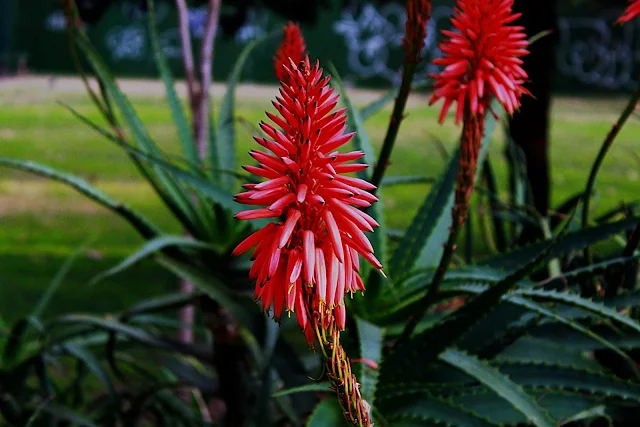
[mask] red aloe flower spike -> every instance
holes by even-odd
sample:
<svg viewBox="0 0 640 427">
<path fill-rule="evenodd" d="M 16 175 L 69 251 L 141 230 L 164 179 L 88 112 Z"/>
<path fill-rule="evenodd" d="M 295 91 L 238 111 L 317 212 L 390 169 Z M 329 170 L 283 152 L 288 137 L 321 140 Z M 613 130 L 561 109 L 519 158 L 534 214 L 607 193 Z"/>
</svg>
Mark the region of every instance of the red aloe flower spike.
<svg viewBox="0 0 640 427">
<path fill-rule="evenodd" d="M 421 60 L 421 52 L 424 46 L 427 30 L 427 24 L 430 18 L 432 5 L 432 0 L 407 0 L 407 17 L 405 25 L 405 36 L 403 40 L 403 46 L 407 60 L 408 61 L 415 64 Z"/>
<path fill-rule="evenodd" d="M 276 77 L 282 82 L 289 82 L 289 73 L 285 68 L 289 67 L 289 58 L 296 64 L 300 63 L 306 51 L 306 45 L 299 26 L 300 25 L 290 22 L 284 27 L 284 35 L 281 44 L 278 49 L 275 56 L 273 57 Z M 289 89 L 284 85 L 283 90 Z"/>
<path fill-rule="evenodd" d="M 378 201 L 369 191 L 376 187 L 363 180 L 341 175 L 362 170 L 363 166 L 346 163 L 364 157 L 360 151 L 343 154 L 333 151 L 350 141 L 354 134 L 346 134 L 346 110 L 334 111 L 339 96 L 328 86 L 329 76 L 324 78 L 317 62 L 312 68 L 307 57 L 297 65 L 289 56 L 282 68 L 288 74 L 282 79 L 281 96 L 274 105 L 279 115 L 267 114 L 280 130 L 263 122 L 260 127 L 269 138 L 255 138 L 256 142 L 271 153 L 253 150 L 249 154 L 259 162 L 259 166 L 244 166 L 245 170 L 267 180 L 261 183 L 242 185 L 245 190 L 234 197 L 236 202 L 262 207 L 236 214 L 237 219 L 280 217 L 280 221 L 271 223 L 246 238 L 232 252 L 238 256 L 254 247 L 249 277 L 256 282 L 254 295 L 265 311 L 272 307 L 274 319 L 279 319 L 283 310 L 294 313 L 309 345 L 320 344 L 328 377 L 337 393 L 348 420 L 355 425 L 371 427 L 369 406 L 359 393 L 359 386 L 339 339 L 340 332 L 346 325 L 345 292 L 365 291 L 364 284 L 359 274 L 361 256 L 382 272 L 382 266 L 373 253 L 373 248 L 363 231 L 372 231 L 378 224 L 372 217 L 357 208 Z"/>
<path fill-rule="evenodd" d="M 434 303 L 442 282 L 453 258 L 459 233 L 468 215 L 470 198 L 472 193 L 484 129 L 485 116 L 490 107 L 491 96 L 495 96 L 510 115 L 519 107 L 519 100 L 522 95 L 530 93 L 521 86 L 527 76 L 520 66 L 522 61 L 519 57 L 527 54 L 527 40 L 522 27 L 509 25 L 521 15 L 512 13 L 513 0 L 458 0 L 451 22 L 457 31 L 442 31 L 449 38 L 440 45 L 445 57 L 432 61 L 446 68 L 439 74 L 435 76 L 434 90 L 430 104 L 444 98 L 444 103 L 440 116 L 441 123 L 452 104 L 456 103 L 456 123 L 463 119 L 463 129 L 460 144 L 459 167 L 452 210 L 452 227 L 439 264 L 426 294 L 421 298 L 415 315 L 408 320 L 403 331 L 394 346 L 408 339 L 423 316 Z"/>
<path fill-rule="evenodd" d="M 301 328 L 306 331 L 310 316 L 315 319 L 319 312 L 343 306 L 345 293 L 365 289 L 359 274 L 359 255 L 381 270 L 382 266 L 373 253 L 373 248 L 363 231 L 372 231 L 379 224 L 357 207 L 374 203 L 378 199 L 367 191 L 376 188 L 364 180 L 343 175 L 367 166 L 347 163 L 363 156 L 361 151 L 339 154 L 334 151 L 349 142 L 353 134 L 346 134 L 346 110 L 335 110 L 339 96 L 328 86 L 329 78 L 323 78 L 318 62 L 312 67 L 307 57 L 299 65 L 289 58 L 282 68 L 287 74 L 282 83 L 281 95 L 275 104 L 277 113 L 267 115 L 277 127 L 262 122 L 260 126 L 267 138 L 254 138 L 258 144 L 270 152 L 252 150 L 250 154 L 260 166 L 246 166 L 245 170 L 267 179 L 259 184 L 244 184 L 245 191 L 235 195 L 236 202 L 261 207 L 236 214 L 237 219 L 271 218 L 280 217 L 280 221 L 270 224 L 248 237 L 232 252 L 239 255 L 255 247 L 252 257 L 254 261 L 249 277 L 257 281 L 255 295 L 265 309 L 273 305 L 275 318 L 279 317 L 284 309 L 296 313 Z M 322 315 L 323 326 L 331 324 L 334 314 Z M 335 321 L 342 322 L 344 307 L 335 312 Z M 315 335 L 305 332 L 310 345 L 315 342 Z"/>
<path fill-rule="evenodd" d="M 640 15 L 640 0 L 629 0 L 630 4 L 622 15 L 617 19 L 616 23 L 622 24 L 629 21 L 634 19 Z"/>
<path fill-rule="evenodd" d="M 443 122 L 452 104 L 457 103 L 455 121 L 459 123 L 466 107 L 472 114 L 483 114 L 488 109 L 492 96 L 496 97 L 508 113 L 512 114 L 519 108 L 521 95 L 530 93 L 522 86 L 528 76 L 521 67 L 522 61 L 520 57 L 528 54 L 527 48 L 528 42 L 521 26 L 509 25 L 521 15 L 512 13 L 513 0 L 458 0 L 451 23 L 456 31 L 442 31 L 448 38 L 439 45 L 445 56 L 431 61 L 446 68 L 441 72 L 430 76 L 435 79 L 430 105 L 443 98 L 445 101 L 438 121 Z"/>
</svg>

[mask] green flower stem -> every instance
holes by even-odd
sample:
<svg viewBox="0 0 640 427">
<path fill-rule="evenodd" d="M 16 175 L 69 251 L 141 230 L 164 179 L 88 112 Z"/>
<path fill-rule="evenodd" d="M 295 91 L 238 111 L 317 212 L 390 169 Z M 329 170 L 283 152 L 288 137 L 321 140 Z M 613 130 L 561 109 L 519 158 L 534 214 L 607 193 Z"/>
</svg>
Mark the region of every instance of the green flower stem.
<svg viewBox="0 0 640 427">
<path fill-rule="evenodd" d="M 416 71 L 417 64 L 409 60 L 405 61 L 401 85 L 397 96 L 395 100 L 394 106 L 387 131 L 380 154 L 372 175 L 371 183 L 377 187 L 379 186 L 389 163 L 389 161 L 399 130 L 401 122 L 404 117 L 404 112 L 408 98 L 410 94 L 413 77 Z"/>
<path fill-rule="evenodd" d="M 581 227 L 584 229 L 588 228 L 590 221 L 590 206 L 591 196 L 595 186 L 597 175 L 608 151 L 612 145 L 623 126 L 634 111 L 640 99 L 640 87 L 630 100 L 617 121 L 612 127 L 603 143 L 596 159 L 593 165 L 588 178 L 584 195 L 584 203 Z M 593 265 L 593 258 L 589 245 L 584 250 L 584 256 L 587 261 L 587 265 Z M 595 282 L 592 287 L 595 292 Z"/>
<path fill-rule="evenodd" d="M 452 209 L 452 223 L 450 229 L 450 233 L 441 258 L 433 279 L 425 295 L 420 301 L 415 315 L 410 317 L 397 341 L 393 344 L 392 348 L 397 346 L 409 339 L 420 321 L 429 309 L 437 300 L 438 292 L 448 269 L 453 259 L 459 234 L 468 216 L 470 200 L 474 189 L 475 177 L 481 143 L 484 132 L 484 124 L 485 118 L 483 114 L 477 115 L 471 114 L 467 109 L 465 113 L 463 133 L 460 142 L 459 166 L 454 205 Z"/>
</svg>

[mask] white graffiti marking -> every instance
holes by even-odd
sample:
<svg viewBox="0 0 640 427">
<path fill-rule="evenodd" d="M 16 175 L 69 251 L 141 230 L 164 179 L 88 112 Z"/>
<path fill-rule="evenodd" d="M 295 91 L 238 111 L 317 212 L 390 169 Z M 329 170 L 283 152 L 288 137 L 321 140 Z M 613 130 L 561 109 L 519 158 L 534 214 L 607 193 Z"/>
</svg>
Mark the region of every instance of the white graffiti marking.
<svg viewBox="0 0 640 427">
<path fill-rule="evenodd" d="M 584 84 L 616 90 L 621 89 L 632 89 L 636 87 L 633 71 L 640 58 L 640 48 L 639 27 L 633 22 L 625 24 L 622 28 L 618 28 L 615 36 L 612 30 L 612 23 L 619 13 L 600 18 L 560 18 L 559 23 L 559 43 L 557 51 L 558 70 L 564 75 L 575 79 Z"/>
<path fill-rule="evenodd" d="M 171 28 L 166 30 L 159 35 L 159 41 L 164 53 L 167 58 L 174 59 L 182 58 L 182 50 L 179 32 L 178 28 Z"/>
<path fill-rule="evenodd" d="M 621 29 L 613 30 L 613 22 L 621 11 L 615 11 L 597 18 L 568 18 L 564 17 L 559 19 L 559 42 L 557 52 L 558 68 L 560 73 L 587 85 L 615 90 L 636 88 L 633 71 L 640 61 L 640 26 L 636 23 L 628 23 Z M 406 17 L 404 10 L 400 5 L 391 4 L 378 8 L 371 4 L 364 4 L 357 13 L 354 9 L 343 9 L 340 20 L 334 22 L 334 31 L 343 37 L 347 50 L 347 63 L 352 73 L 358 78 L 381 77 L 397 85 L 400 78 L 397 68 L 400 64 L 390 64 L 390 53 L 401 45 Z M 436 44 L 437 34 L 450 25 L 449 21 L 452 11 L 451 7 L 441 6 L 434 8 L 429 23 L 423 56 L 427 59 L 416 73 L 417 79 L 437 71 L 437 67 L 431 64 L 430 60 L 442 55 Z"/>
<path fill-rule="evenodd" d="M 235 35 L 235 39 L 237 44 L 245 45 L 256 39 L 265 35 L 268 31 L 269 17 L 267 13 L 263 10 L 260 14 L 256 9 L 250 9 L 248 13 L 246 22 L 238 29 Z"/>
<path fill-rule="evenodd" d="M 358 76 L 365 78 L 377 76 L 381 76 L 391 81 L 397 80 L 397 73 L 388 67 L 388 60 L 391 49 L 396 48 L 401 44 L 403 31 L 401 27 L 404 20 L 405 12 L 403 7 L 392 3 L 378 9 L 371 4 L 365 4 L 357 18 L 351 10 L 343 10 L 339 21 L 334 23 L 334 31 L 343 36 L 348 50 L 347 62 L 352 71 Z M 394 16 L 398 22 L 395 23 L 389 19 Z"/>
<path fill-rule="evenodd" d="M 621 11 L 616 10 L 599 17 L 563 17 L 559 19 L 559 41 L 557 51 L 557 67 L 561 75 L 586 85 L 614 90 L 624 90 L 637 88 L 634 71 L 640 63 L 640 23 L 634 21 L 614 29 L 612 23 Z M 366 3 L 358 8 L 347 8 L 341 11 L 340 18 L 333 23 L 333 30 L 343 38 L 346 48 L 346 61 L 352 76 L 344 75 L 346 79 L 380 77 L 394 84 L 399 83 L 400 77 L 399 71 L 401 56 L 391 54 L 399 51 L 404 34 L 405 10 L 402 5 L 391 3 L 377 7 L 370 3 Z M 148 61 L 149 47 L 145 11 L 124 1 L 120 8 L 109 12 L 118 14 L 117 22 L 125 21 L 127 25 L 111 27 L 106 33 L 104 43 L 114 61 Z M 429 60 L 441 56 L 436 40 L 441 30 L 450 27 L 449 19 L 453 9 L 448 6 L 438 6 L 433 9 L 423 51 L 425 59 L 416 73 L 416 78 L 421 79 L 438 70 Z M 180 58 L 181 46 L 174 16 L 168 4 L 159 3 L 156 12 L 157 22 L 167 29 L 168 20 L 172 20 L 169 29 L 160 32 L 160 43 L 168 58 Z M 248 13 L 248 18 L 235 34 L 236 44 L 244 45 L 266 34 L 269 28 L 269 14 L 264 10 L 251 9 Z M 206 6 L 189 9 L 189 25 L 192 36 L 197 39 L 202 37 L 206 19 Z M 63 11 L 55 11 L 46 17 L 44 25 L 49 32 L 62 32 L 65 28 L 65 17 Z"/>
<path fill-rule="evenodd" d="M 371 4 L 364 4 L 356 16 L 353 9 L 346 9 L 342 11 L 340 20 L 334 23 L 334 31 L 343 36 L 347 49 L 347 63 L 353 73 L 359 78 L 382 77 L 395 84 L 399 83 L 400 75 L 390 62 L 390 53 L 401 46 L 404 33 L 404 26 L 406 19 L 406 13 L 403 6 L 396 4 L 388 4 L 378 8 Z M 453 11 L 448 5 L 434 8 L 428 27 L 423 56 L 430 58 L 439 56 L 440 52 L 436 44 L 436 34 L 439 21 L 448 18 Z M 430 65 L 426 64 L 417 73 L 418 78 L 424 78 L 427 72 L 434 72 Z"/>
<path fill-rule="evenodd" d="M 197 8 L 190 8 L 188 13 L 190 30 L 193 38 L 200 39 L 203 37 L 206 21 L 207 11 L 207 6 L 202 6 Z"/>
<path fill-rule="evenodd" d="M 146 35 L 145 28 L 140 25 L 133 25 L 125 27 L 114 27 L 107 32 L 105 38 L 105 44 L 111 54 L 112 59 L 116 61 L 127 60 L 140 60 L 144 59 L 147 53 L 146 44 Z"/>
<path fill-rule="evenodd" d="M 120 11 L 125 20 L 132 23 L 125 26 L 118 26 L 110 29 L 106 32 L 104 43 L 114 61 L 143 61 L 149 59 L 149 41 L 146 26 L 144 11 L 134 6 L 130 6 L 124 3 Z M 175 25 L 159 33 L 159 40 L 165 54 L 170 59 L 180 58 L 182 50 L 180 40 L 179 29 Z M 192 37 L 199 40 L 203 35 L 207 11 L 206 7 L 189 8 L 189 26 Z M 162 27 L 166 20 L 172 19 L 168 5 L 160 4 L 156 12 L 156 22 Z"/>
<path fill-rule="evenodd" d="M 57 11 L 50 14 L 46 19 L 46 28 L 53 32 L 61 32 L 65 30 L 66 26 L 66 17 L 62 11 Z"/>
</svg>

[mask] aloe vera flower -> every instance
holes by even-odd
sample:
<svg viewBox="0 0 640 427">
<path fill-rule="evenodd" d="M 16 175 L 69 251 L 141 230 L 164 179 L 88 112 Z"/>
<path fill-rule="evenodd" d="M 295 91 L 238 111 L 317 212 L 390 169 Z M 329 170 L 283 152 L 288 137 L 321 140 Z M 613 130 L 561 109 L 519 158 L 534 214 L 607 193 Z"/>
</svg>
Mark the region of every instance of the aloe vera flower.
<svg viewBox="0 0 640 427">
<path fill-rule="evenodd" d="M 621 24 L 629 21 L 634 19 L 640 15 L 640 0 L 629 0 L 630 6 L 629 4 L 627 8 L 624 13 L 620 16 L 616 22 Z"/>
<path fill-rule="evenodd" d="M 463 122 L 459 151 L 459 165 L 452 209 L 452 224 L 447 242 L 430 286 L 419 304 L 419 314 L 408 321 L 399 339 L 401 341 L 410 337 L 421 318 L 434 303 L 456 249 L 458 236 L 468 216 L 470 201 L 474 188 L 487 111 L 495 114 L 491 109 L 490 104 L 494 96 L 510 115 L 519 108 L 522 95 L 530 93 L 523 87 L 527 74 L 521 67 L 523 62 L 521 57 L 527 54 L 528 42 L 522 26 L 510 25 L 521 16 L 512 12 L 513 0 L 458 0 L 452 18 L 453 31 L 442 31 L 447 38 L 439 45 L 444 57 L 433 60 L 434 64 L 445 66 L 440 73 L 430 75 L 435 79 L 430 105 L 443 98 L 444 102 L 438 121 L 443 122 L 451 106 L 456 103 L 455 123 Z"/>
<path fill-rule="evenodd" d="M 296 64 L 299 64 L 306 52 L 306 45 L 299 26 L 300 25 L 290 22 L 284 27 L 284 33 L 282 41 L 274 57 L 273 58 L 276 77 L 281 81 L 285 81 L 289 75 L 285 68 L 289 66 L 289 58 Z"/>
<path fill-rule="evenodd" d="M 376 188 L 367 181 L 347 175 L 368 168 L 364 163 L 349 163 L 365 155 L 360 150 L 341 154 L 336 150 L 351 140 L 354 134 L 346 132 L 346 109 L 335 110 L 339 96 L 328 86 L 329 76 L 324 77 L 317 61 L 312 68 L 307 57 L 298 64 L 291 61 L 283 67 L 288 76 L 281 82 L 280 95 L 273 104 L 279 114 L 265 113 L 276 126 L 263 122 L 259 125 L 267 137 L 254 137 L 255 141 L 269 152 L 253 150 L 249 153 L 260 166 L 244 166 L 244 170 L 267 180 L 258 184 L 244 184 L 245 191 L 235 196 L 236 202 L 263 207 L 236 213 L 236 219 L 278 218 L 248 237 L 235 248 L 234 255 L 239 255 L 254 247 L 250 278 L 256 281 L 255 298 L 261 300 L 264 311 L 272 307 L 274 316 L 278 320 L 284 310 L 295 313 L 310 345 L 314 343 L 314 322 L 329 323 L 334 319 L 339 329 L 344 329 L 346 314 L 344 303 L 345 294 L 365 290 L 360 274 L 360 256 L 378 269 L 382 268 L 365 233 L 370 232 L 379 224 L 359 207 L 369 207 L 377 198 L 368 192 Z"/>
<path fill-rule="evenodd" d="M 523 62 L 520 57 L 528 54 L 527 48 L 528 42 L 522 26 L 510 25 L 522 14 L 512 13 L 513 0 L 458 0 L 451 23 L 456 31 L 442 31 L 447 38 L 439 45 L 444 56 L 431 62 L 445 67 L 441 73 L 431 75 L 435 80 L 433 93 L 429 104 L 445 99 L 438 121 L 443 122 L 451 106 L 457 102 L 455 120 L 458 124 L 463 116 L 466 107 L 472 114 L 483 114 L 488 109 L 492 95 L 498 99 L 507 112 L 511 114 L 519 108 L 521 95 L 530 93 L 522 86 L 528 76 L 521 66 Z"/>
</svg>

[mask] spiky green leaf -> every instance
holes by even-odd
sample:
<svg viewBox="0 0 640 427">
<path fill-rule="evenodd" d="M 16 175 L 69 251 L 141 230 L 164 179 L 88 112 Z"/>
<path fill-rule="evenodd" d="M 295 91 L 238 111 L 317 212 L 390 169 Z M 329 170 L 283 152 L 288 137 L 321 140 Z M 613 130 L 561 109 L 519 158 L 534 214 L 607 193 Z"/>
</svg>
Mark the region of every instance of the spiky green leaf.
<svg viewBox="0 0 640 427">
<path fill-rule="evenodd" d="M 100 81 L 108 94 L 122 114 L 123 119 L 134 140 L 140 149 L 157 157 L 161 157 L 161 152 L 148 133 L 131 104 L 118 86 L 114 77 L 86 35 L 82 32 L 76 32 L 76 41 L 78 46 L 87 58 Z M 163 171 L 157 168 L 155 170 L 157 176 L 163 187 L 171 197 L 172 202 L 178 206 L 182 212 L 194 218 L 194 212 L 189 200 L 188 195 L 182 189 L 178 187 L 174 180 Z"/>
<path fill-rule="evenodd" d="M 156 254 L 170 247 L 179 248 L 195 249 L 208 250 L 212 249 L 212 245 L 207 243 L 195 240 L 191 238 L 181 236 L 165 235 L 147 241 L 131 255 L 115 266 L 95 276 L 89 283 L 94 284 L 109 277 L 117 274 L 131 267 L 142 260 L 148 257 Z"/>
<path fill-rule="evenodd" d="M 292 394 L 310 392 L 333 392 L 330 388 L 330 384 L 326 382 L 321 382 L 317 383 L 316 382 L 308 384 L 302 386 L 294 387 L 279 391 L 273 394 L 272 397 L 279 397 L 288 395 Z"/>
<path fill-rule="evenodd" d="M 359 110 L 362 120 L 365 121 L 380 110 L 387 104 L 392 101 L 397 97 L 399 91 L 399 87 L 391 90 L 378 99 L 368 104 Z M 411 90 L 417 90 L 427 88 L 431 86 L 432 82 L 428 80 L 424 80 L 413 84 Z"/>
<path fill-rule="evenodd" d="M 450 400 L 432 395 L 427 392 L 409 394 L 385 399 L 381 404 L 383 414 L 391 426 L 422 426 L 435 424 L 456 427 L 489 427 L 497 425 L 490 422 L 487 418 L 483 418 L 463 406 L 453 404 Z"/>
<path fill-rule="evenodd" d="M 570 233 L 560 239 L 550 252 L 548 258 L 556 258 L 567 254 L 611 237 L 617 234 L 625 232 L 637 226 L 640 222 L 639 216 L 612 223 L 609 223 Z M 548 244 L 548 241 L 543 241 L 525 247 L 519 248 L 504 254 L 481 261 L 479 265 L 511 271 L 527 259 L 531 259 L 543 247 Z"/>
<path fill-rule="evenodd" d="M 262 43 L 276 33 L 273 33 L 254 40 L 245 46 L 238 57 L 231 72 L 228 76 L 226 86 L 227 90 L 222 101 L 215 137 L 215 145 L 210 146 L 212 167 L 215 171 L 223 168 L 234 170 L 237 168 L 236 152 L 235 115 L 235 93 L 236 87 L 242 75 L 246 63 L 252 52 Z M 235 182 L 235 177 L 226 173 L 222 178 L 223 187 L 229 190 L 234 188 Z"/>
<path fill-rule="evenodd" d="M 148 28 L 150 36 L 151 45 L 155 59 L 156 64 L 162 81 L 165 87 L 167 102 L 170 108 L 173 119 L 182 148 L 183 155 L 191 164 L 196 165 L 201 164 L 201 160 L 198 154 L 197 149 L 190 125 L 174 86 L 174 79 L 170 67 L 159 40 L 155 11 L 155 4 L 154 0 L 147 0 L 148 8 Z"/>
<path fill-rule="evenodd" d="M 126 219 L 144 238 L 152 238 L 160 233 L 159 229 L 152 223 L 139 213 L 128 206 L 110 197 L 77 176 L 59 171 L 47 166 L 28 160 L 15 159 L 4 157 L 0 157 L 0 166 L 3 166 L 28 172 L 56 181 L 60 182 L 74 189 L 85 196 Z"/>
<path fill-rule="evenodd" d="M 346 426 L 347 424 L 342 414 L 342 411 L 336 399 L 334 398 L 329 398 L 320 402 L 315 408 L 307 420 L 306 427 L 317 427 L 336 426 L 334 427 Z"/>
<path fill-rule="evenodd" d="M 360 351 L 360 358 L 367 361 L 359 364 L 357 377 L 361 385 L 361 393 L 363 398 L 373 407 L 379 376 L 379 366 L 382 361 L 382 353 L 385 331 L 381 328 L 358 317 L 357 316 L 356 321 Z M 369 366 L 372 361 L 376 366 Z"/>
<path fill-rule="evenodd" d="M 512 406 L 526 417 L 527 421 L 538 427 L 554 427 L 557 423 L 538 403 L 532 396 L 527 393 L 517 384 L 502 373 L 478 359 L 474 356 L 461 351 L 450 348 L 440 354 L 439 359 L 459 369 L 477 380 L 491 390 L 510 403 Z"/>
<path fill-rule="evenodd" d="M 437 267 L 443 252 L 443 246 L 448 239 L 451 222 L 451 211 L 454 200 L 454 192 L 458 169 L 458 155 L 453 155 L 448 166 L 442 175 L 438 183 L 431 188 L 418 212 L 414 218 L 403 239 L 398 246 L 391 259 L 390 270 L 394 276 L 406 274 L 416 266 L 423 268 Z M 478 161 L 478 165 L 482 165 L 488 153 L 491 140 L 496 124 L 496 119 L 488 113 L 485 123 L 485 132 L 483 138 Z M 501 114 L 502 110 L 499 104 L 495 103 L 492 107 L 495 111 Z M 481 167 L 476 172 L 476 181 L 481 171 Z"/>
</svg>

